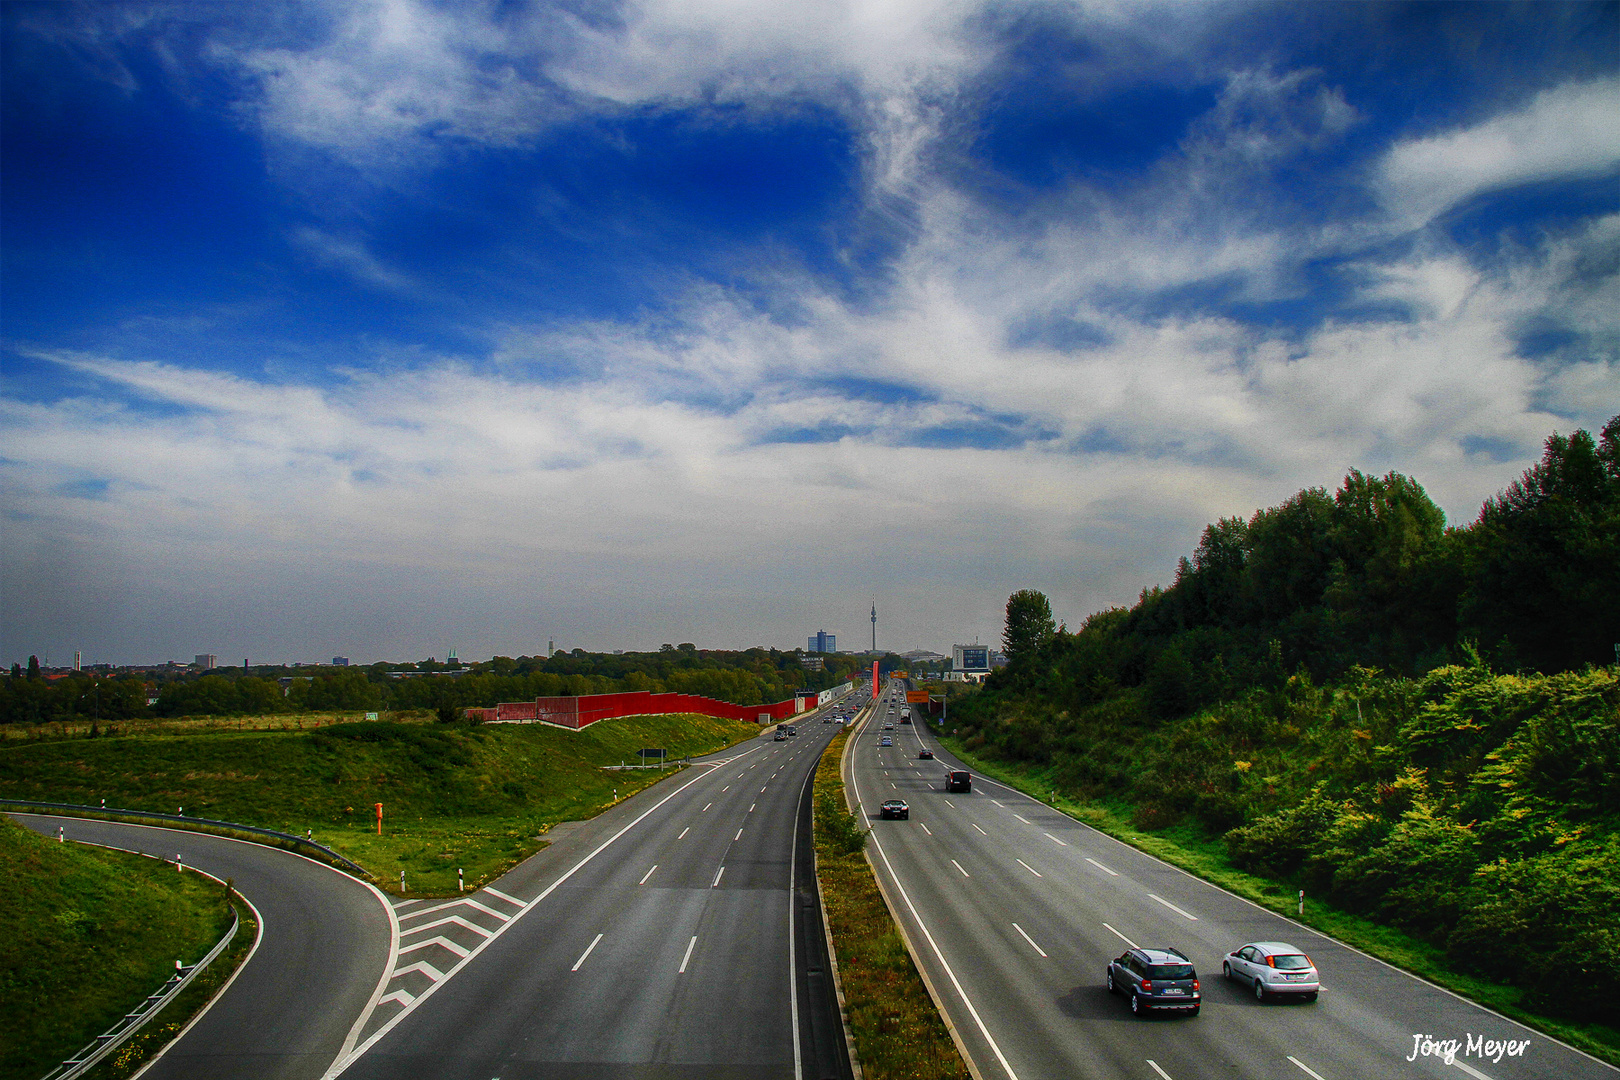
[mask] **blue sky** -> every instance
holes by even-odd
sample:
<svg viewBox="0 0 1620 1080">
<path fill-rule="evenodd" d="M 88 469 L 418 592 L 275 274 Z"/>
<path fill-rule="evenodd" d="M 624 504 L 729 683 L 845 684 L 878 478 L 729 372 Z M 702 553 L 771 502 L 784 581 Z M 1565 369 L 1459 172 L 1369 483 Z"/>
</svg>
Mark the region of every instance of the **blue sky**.
<svg viewBox="0 0 1620 1080">
<path fill-rule="evenodd" d="M 1208 520 L 1265 506 L 1356 469 L 1413 474 L 1458 523 L 1532 462 L 1549 432 L 1596 428 L 1620 409 L 1620 10 L 1613 4 L 777 3 L 763 0 L 451 4 L 393 1 L 344 3 L 0 4 L 0 319 L 0 656 L 144 662 L 208 652 L 263 661 L 535 653 L 545 645 L 651 649 L 666 641 L 792 647 L 820 627 L 858 642 L 875 593 L 883 644 L 902 649 L 997 637 L 1007 594 L 1039 587 L 1071 623 L 1167 578 Z"/>
</svg>

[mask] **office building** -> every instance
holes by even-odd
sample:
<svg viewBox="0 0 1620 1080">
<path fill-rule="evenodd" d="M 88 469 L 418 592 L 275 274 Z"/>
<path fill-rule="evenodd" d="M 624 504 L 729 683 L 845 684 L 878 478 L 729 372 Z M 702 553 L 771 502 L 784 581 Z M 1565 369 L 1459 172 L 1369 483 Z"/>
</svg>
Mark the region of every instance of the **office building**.
<svg viewBox="0 0 1620 1080">
<path fill-rule="evenodd" d="M 197 654 L 194 659 L 193 665 L 206 670 L 211 670 L 217 667 L 217 656 L 213 654 Z"/>
<path fill-rule="evenodd" d="M 821 629 L 817 634 L 809 638 L 808 651 L 814 653 L 836 653 L 836 635 L 830 634 Z"/>
</svg>

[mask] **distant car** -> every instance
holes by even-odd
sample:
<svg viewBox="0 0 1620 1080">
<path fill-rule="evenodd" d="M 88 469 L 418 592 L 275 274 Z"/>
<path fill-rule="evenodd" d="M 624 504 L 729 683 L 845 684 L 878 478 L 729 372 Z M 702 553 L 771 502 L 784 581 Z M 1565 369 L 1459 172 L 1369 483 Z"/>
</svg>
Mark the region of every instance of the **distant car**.
<svg viewBox="0 0 1620 1080">
<path fill-rule="evenodd" d="M 880 746 L 885 747 L 892 747 L 893 744 L 892 737 L 886 735 L 881 737 Z"/>
<path fill-rule="evenodd" d="M 924 748 L 920 750 L 918 757 L 921 760 L 930 760 L 934 758 L 934 754 L 930 749 Z"/>
<path fill-rule="evenodd" d="M 780 731 L 777 731 L 773 737 L 773 741 L 787 741 L 787 735 Z"/>
<path fill-rule="evenodd" d="M 1271 997 L 1297 996 L 1311 1002 L 1317 998 L 1320 987 L 1318 970 L 1307 954 L 1288 943 L 1268 941 L 1246 944 L 1227 955 L 1223 961 L 1223 975 L 1229 979 L 1250 983 L 1257 1000 L 1264 1001 Z"/>
<path fill-rule="evenodd" d="M 912 721 L 910 715 L 906 714 L 901 716 L 899 723 L 907 725 L 911 725 Z"/>
<path fill-rule="evenodd" d="M 894 730 L 894 725 L 891 723 L 885 722 L 883 726 L 883 730 L 890 731 Z"/>
<path fill-rule="evenodd" d="M 909 807 L 906 802 L 897 799 L 883 802 L 880 807 L 880 818 L 886 819 L 909 820 Z"/>
<path fill-rule="evenodd" d="M 947 792 L 971 792 L 971 774 L 964 770 L 947 771 L 945 788 Z"/>
<path fill-rule="evenodd" d="M 796 737 L 797 732 L 795 727 L 787 727 L 787 735 L 790 737 Z"/>
<path fill-rule="evenodd" d="M 1157 1011 L 1178 1011 L 1197 1016 L 1201 1006 L 1201 987 L 1194 967 L 1185 955 L 1176 949 L 1132 948 L 1109 963 L 1105 982 L 1110 993 L 1129 995 L 1132 1013 L 1141 1015 Z"/>
</svg>

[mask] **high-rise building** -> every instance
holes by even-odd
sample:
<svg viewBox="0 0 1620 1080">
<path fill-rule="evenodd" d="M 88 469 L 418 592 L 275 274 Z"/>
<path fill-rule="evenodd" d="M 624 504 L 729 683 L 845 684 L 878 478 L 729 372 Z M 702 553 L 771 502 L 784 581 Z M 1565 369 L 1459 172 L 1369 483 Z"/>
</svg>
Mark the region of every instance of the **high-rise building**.
<svg viewBox="0 0 1620 1080">
<path fill-rule="evenodd" d="M 215 669 L 217 665 L 217 656 L 213 654 L 196 654 L 194 660 L 194 666 L 207 670 Z"/>
<path fill-rule="evenodd" d="M 344 656 L 334 656 L 332 659 L 332 666 L 349 666 L 350 662 L 349 658 Z"/>
<path fill-rule="evenodd" d="M 825 630 L 821 630 L 809 638 L 808 651 L 814 653 L 831 653 L 836 652 L 836 635 L 828 634 Z"/>
</svg>

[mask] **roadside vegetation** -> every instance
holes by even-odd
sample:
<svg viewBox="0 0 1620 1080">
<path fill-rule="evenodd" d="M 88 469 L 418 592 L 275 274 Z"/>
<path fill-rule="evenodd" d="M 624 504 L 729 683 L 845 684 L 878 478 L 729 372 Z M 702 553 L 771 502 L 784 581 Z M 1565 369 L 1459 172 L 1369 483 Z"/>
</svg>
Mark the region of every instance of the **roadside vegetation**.
<svg viewBox="0 0 1620 1080">
<path fill-rule="evenodd" d="M 493 879 L 544 845 L 546 831 L 557 822 L 588 818 L 670 773 L 670 769 L 617 769 L 620 764 L 638 764 L 640 748 L 664 748 L 672 760 L 711 752 L 758 735 L 758 726 L 721 718 L 680 714 L 621 718 L 599 722 L 577 732 L 541 725 L 442 723 L 424 718 L 330 723 L 331 717 L 284 717 L 274 729 L 247 723 L 242 730 L 215 722 L 167 726 L 153 734 L 126 727 L 115 736 L 18 741 L 0 745 L 0 797 L 157 811 L 218 819 L 312 837 L 371 870 L 381 887 L 399 892 L 399 873 L 404 870 L 406 896 L 455 894 L 459 868 L 468 890 Z M 383 803 L 383 835 L 377 836 L 375 803 Z"/>
<path fill-rule="evenodd" d="M 1212 525 L 1169 589 L 1146 589 L 1135 607 L 1094 614 L 1077 633 L 1053 625 L 1046 597 L 1027 590 L 1008 599 L 1005 649 L 1011 664 L 951 710 L 947 745 L 970 761 L 1149 851 L 1279 910 L 1292 912 L 1299 888 L 1307 893 L 1307 922 L 1619 1063 L 1620 1037 L 1608 1005 L 1620 990 L 1611 958 L 1620 942 L 1620 667 L 1606 666 L 1620 637 L 1620 417 L 1596 441 L 1585 433 L 1548 439 L 1545 457 L 1463 529 L 1449 529 L 1420 486 L 1406 477 L 1349 475 L 1337 493 L 1308 489 L 1279 507 Z"/>
<path fill-rule="evenodd" d="M 172 975 L 176 959 L 191 965 L 210 950 L 229 927 L 230 909 L 220 885 L 196 873 L 179 873 L 172 865 L 134 854 L 48 840 L 0 816 L 0 864 L 6 875 L 5 889 L 0 889 L 0 1002 L 4 1002 L 4 1023 L 0 1023 L 0 1078 L 35 1080 L 112 1026 Z M 222 954 L 181 996 L 185 998 L 200 981 L 219 985 L 236 964 Z M 252 942 L 253 928 L 250 923 L 238 929 L 238 941 Z"/>
<path fill-rule="evenodd" d="M 877 885 L 872 867 L 863 855 L 868 828 L 847 807 L 839 764 L 849 733 L 847 729 L 834 737 L 822 756 L 815 778 L 814 803 L 818 879 L 835 950 L 848 1018 L 861 1068 L 869 1080 L 967 1080 L 968 1072 L 918 972 Z"/>
</svg>

